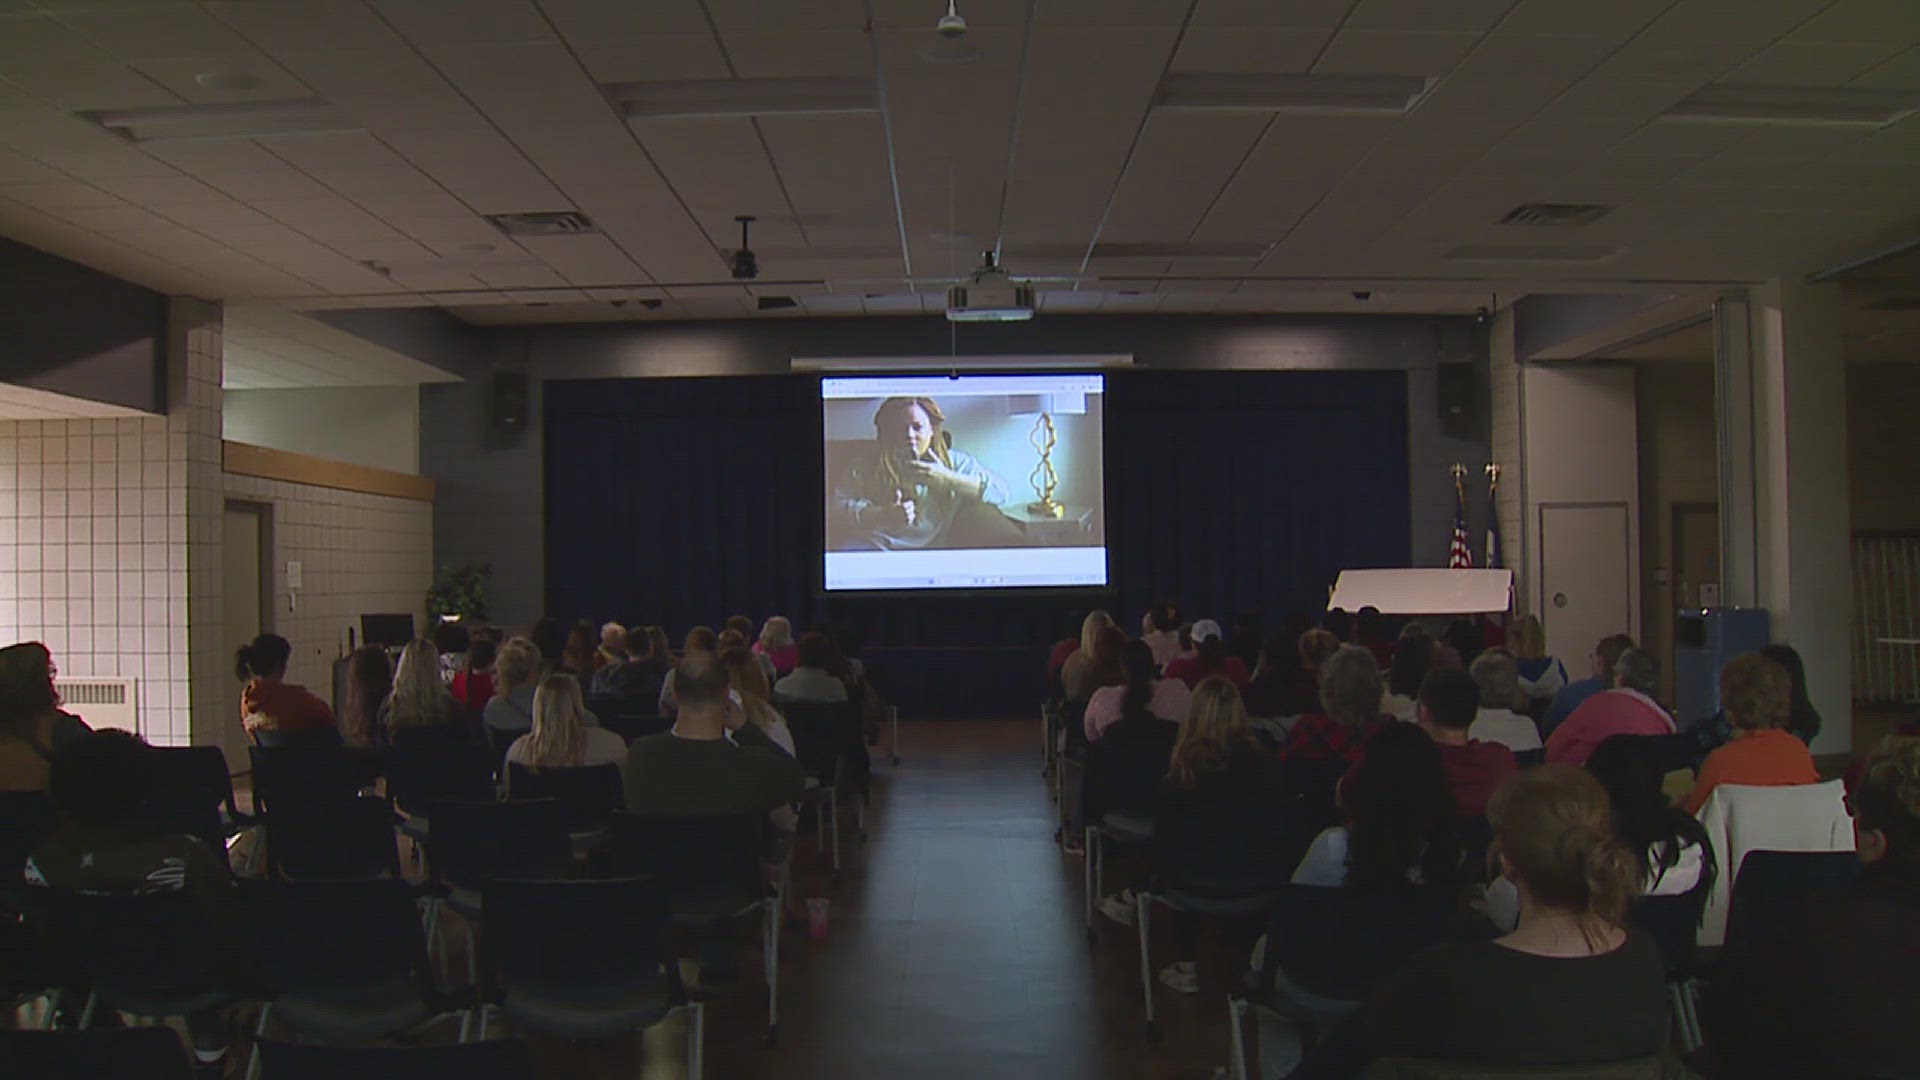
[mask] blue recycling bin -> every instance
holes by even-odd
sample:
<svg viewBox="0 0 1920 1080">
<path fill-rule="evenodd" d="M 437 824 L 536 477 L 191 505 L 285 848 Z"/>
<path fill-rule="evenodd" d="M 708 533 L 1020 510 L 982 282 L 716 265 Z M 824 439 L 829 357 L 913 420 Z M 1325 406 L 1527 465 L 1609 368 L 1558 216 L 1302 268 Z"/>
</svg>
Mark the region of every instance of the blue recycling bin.
<svg viewBox="0 0 1920 1080">
<path fill-rule="evenodd" d="M 1675 675 L 1676 720 L 1684 731 L 1720 711 L 1719 674 L 1726 662 L 1741 653 L 1757 650 L 1770 642 L 1770 612 L 1760 608 L 1686 609 L 1676 618 Z"/>
</svg>

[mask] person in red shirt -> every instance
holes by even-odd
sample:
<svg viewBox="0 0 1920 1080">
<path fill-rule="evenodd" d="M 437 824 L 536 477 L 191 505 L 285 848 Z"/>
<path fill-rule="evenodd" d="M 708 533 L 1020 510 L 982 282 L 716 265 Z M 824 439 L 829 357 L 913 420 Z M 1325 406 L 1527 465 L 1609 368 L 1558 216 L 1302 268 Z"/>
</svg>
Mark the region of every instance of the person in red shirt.
<svg viewBox="0 0 1920 1080">
<path fill-rule="evenodd" d="M 1785 786 L 1818 783 L 1820 779 L 1807 746 L 1785 728 L 1791 719 L 1792 689 L 1791 677 L 1784 667 L 1754 651 L 1735 656 L 1722 670 L 1720 679 L 1722 707 L 1734 728 L 1734 739 L 1708 755 L 1693 788 L 1681 804 L 1688 812 L 1698 814 L 1717 785 Z"/>
<path fill-rule="evenodd" d="M 1421 684 L 1418 697 L 1418 723 L 1438 745 L 1448 784 L 1461 817 L 1482 818 L 1494 791 L 1519 768 L 1514 753 L 1504 744 L 1469 739 L 1468 730 L 1475 718 L 1480 698 L 1477 684 L 1470 674 L 1458 668 L 1438 668 L 1428 673 Z"/>
<path fill-rule="evenodd" d="M 1163 677 L 1181 679 L 1191 689 L 1209 675 L 1223 675 L 1238 688 L 1244 688 L 1251 679 L 1244 660 L 1227 652 L 1219 625 L 1211 619 L 1201 619 L 1193 624 L 1190 634 L 1195 650 L 1193 655 L 1180 657 L 1165 664 Z"/>
<path fill-rule="evenodd" d="M 465 665 L 454 676 L 450 689 L 453 696 L 470 719 L 478 719 L 494 695 L 495 686 L 493 666 L 497 657 L 499 641 L 493 634 L 476 635 L 472 639 Z"/>
<path fill-rule="evenodd" d="M 1383 679 L 1371 653 L 1362 647 L 1349 645 L 1339 647 L 1319 669 L 1319 699 L 1321 711 L 1302 715 L 1294 724 L 1280 750 L 1282 756 L 1293 761 L 1358 761 L 1363 755 L 1366 743 L 1384 722 L 1379 707 L 1384 688 Z"/>
<path fill-rule="evenodd" d="M 326 703 L 303 687 L 283 681 L 292 649 L 287 639 L 273 634 L 261 634 L 250 643 L 239 648 L 236 654 L 236 676 L 245 683 L 241 701 L 242 722 L 249 732 L 265 729 L 282 732 L 315 731 L 336 726 L 335 717 Z"/>
</svg>

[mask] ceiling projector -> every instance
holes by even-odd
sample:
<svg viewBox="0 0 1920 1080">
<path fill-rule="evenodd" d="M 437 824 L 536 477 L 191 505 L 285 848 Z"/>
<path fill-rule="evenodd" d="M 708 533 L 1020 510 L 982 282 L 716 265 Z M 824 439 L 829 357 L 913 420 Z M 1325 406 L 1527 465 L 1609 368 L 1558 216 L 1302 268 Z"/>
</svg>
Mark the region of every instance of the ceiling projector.
<svg viewBox="0 0 1920 1080">
<path fill-rule="evenodd" d="M 1029 320 L 1034 316 L 1035 294 L 1032 284 L 1011 280 L 1004 269 L 999 266 L 992 252 L 985 252 L 981 266 L 973 272 L 968 280 L 951 286 L 948 291 L 946 316 L 950 322 L 1003 322 Z"/>
</svg>

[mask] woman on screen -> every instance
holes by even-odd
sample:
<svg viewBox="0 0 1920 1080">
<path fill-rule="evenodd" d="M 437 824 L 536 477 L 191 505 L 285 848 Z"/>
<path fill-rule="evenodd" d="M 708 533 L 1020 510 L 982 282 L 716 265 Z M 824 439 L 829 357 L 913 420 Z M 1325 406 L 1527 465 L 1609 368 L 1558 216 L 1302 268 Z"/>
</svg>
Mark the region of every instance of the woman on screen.
<svg viewBox="0 0 1920 1080">
<path fill-rule="evenodd" d="M 969 453 L 952 448 L 942 409 L 928 397 L 891 397 L 882 402 L 874 416 L 875 439 L 848 456 L 833 477 L 830 510 L 834 517 L 834 547 L 841 549 L 910 549 L 1025 546 L 1026 535 L 996 507 L 1010 499 L 1008 485 Z"/>
</svg>

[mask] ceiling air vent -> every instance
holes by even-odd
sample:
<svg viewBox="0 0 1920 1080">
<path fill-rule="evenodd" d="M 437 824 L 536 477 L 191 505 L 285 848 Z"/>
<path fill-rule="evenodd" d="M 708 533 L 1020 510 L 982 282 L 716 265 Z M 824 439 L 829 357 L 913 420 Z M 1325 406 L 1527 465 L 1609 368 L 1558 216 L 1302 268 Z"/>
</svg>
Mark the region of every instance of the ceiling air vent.
<svg viewBox="0 0 1920 1080">
<path fill-rule="evenodd" d="M 1499 219 L 1498 224 L 1535 227 L 1576 227 L 1594 223 L 1610 213 L 1612 207 L 1598 204 L 1530 203 L 1519 205 Z"/>
<path fill-rule="evenodd" d="M 766 295 L 757 298 L 757 310 L 762 312 L 792 309 L 799 307 L 797 300 L 789 296 L 780 296 Z"/>
<path fill-rule="evenodd" d="M 591 234 L 599 231 L 589 217 L 577 211 L 557 211 L 551 212 L 512 213 L 487 215 L 487 219 L 508 236 L 558 236 Z"/>
</svg>

